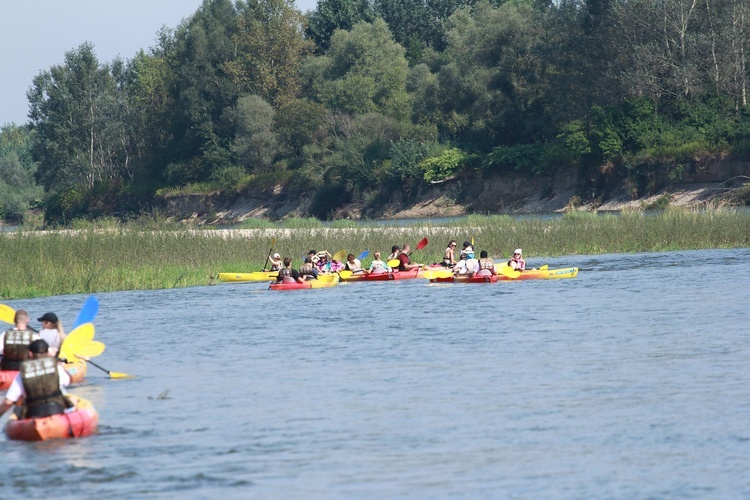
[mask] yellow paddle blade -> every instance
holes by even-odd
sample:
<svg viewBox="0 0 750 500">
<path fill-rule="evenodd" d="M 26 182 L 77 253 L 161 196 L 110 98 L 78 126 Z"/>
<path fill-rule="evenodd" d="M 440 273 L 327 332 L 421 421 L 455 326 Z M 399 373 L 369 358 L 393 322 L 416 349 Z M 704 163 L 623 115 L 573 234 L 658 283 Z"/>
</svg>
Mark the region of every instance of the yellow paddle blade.
<svg viewBox="0 0 750 500">
<path fill-rule="evenodd" d="M 544 265 L 540 267 L 539 270 L 548 270 L 548 265 Z"/>
<path fill-rule="evenodd" d="M 340 277 L 341 278 L 345 279 L 350 277 L 353 274 L 352 271 L 347 270 L 343 270 L 338 272 Z"/>
<path fill-rule="evenodd" d="M 447 278 L 453 276 L 453 272 L 449 270 L 428 270 L 423 273 L 424 277 L 428 279 Z"/>
<path fill-rule="evenodd" d="M 0 321 L 11 324 L 14 324 L 15 314 L 15 310 L 9 306 L 4 304 L 0 304 Z"/>
<path fill-rule="evenodd" d="M 59 356 L 61 359 L 66 359 L 70 362 L 74 362 L 78 360 L 76 353 L 92 342 L 95 334 L 94 325 L 91 323 L 86 323 L 76 328 L 66 336 L 61 346 Z"/>
<path fill-rule="evenodd" d="M 399 266 L 400 264 L 400 260 L 396 259 L 392 259 L 387 262 L 387 265 L 392 268 L 395 268 Z"/>
<path fill-rule="evenodd" d="M 92 358 L 100 355 L 104 352 L 105 348 L 105 344 L 101 342 L 96 341 L 92 341 L 85 345 L 84 345 L 79 349 L 75 351 L 75 355 L 79 357 Z"/>
<path fill-rule="evenodd" d="M 120 379 L 135 378 L 135 376 L 120 372 L 109 372 L 110 378 L 116 379 Z"/>
<path fill-rule="evenodd" d="M 505 276 L 512 279 L 518 278 L 519 275 L 520 277 L 521 272 L 517 270 L 512 269 L 510 266 L 505 265 L 500 267 L 500 272 Z"/>
<path fill-rule="evenodd" d="M 341 250 L 337 252 L 332 256 L 332 260 L 335 260 L 343 262 L 345 259 L 346 261 L 347 253 L 345 250 Z"/>
</svg>

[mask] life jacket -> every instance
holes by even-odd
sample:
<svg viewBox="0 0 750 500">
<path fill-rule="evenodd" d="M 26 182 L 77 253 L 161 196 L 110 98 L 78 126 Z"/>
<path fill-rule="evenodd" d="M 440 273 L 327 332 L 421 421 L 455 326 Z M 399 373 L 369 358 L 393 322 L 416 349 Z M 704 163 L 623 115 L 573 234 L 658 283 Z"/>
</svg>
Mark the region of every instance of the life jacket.
<svg viewBox="0 0 750 500">
<path fill-rule="evenodd" d="M 281 281 L 288 282 L 289 280 L 294 281 L 293 278 L 293 274 L 291 269 L 289 268 L 284 267 L 278 271 L 277 281 Z"/>
<path fill-rule="evenodd" d="M 13 329 L 5 332 L 2 361 L 0 361 L 0 369 L 5 370 L 19 370 L 22 362 L 26 360 L 30 359 L 29 348 L 30 343 L 40 338 L 38 334 L 29 330 L 17 330 Z"/>
<path fill-rule="evenodd" d="M 484 270 L 485 269 L 489 270 L 494 269 L 495 264 L 493 260 L 488 258 L 483 258 L 479 260 L 479 264 L 480 270 Z"/>
<path fill-rule="evenodd" d="M 272 263 L 271 268 L 270 266 L 270 271 L 278 271 L 282 269 L 283 269 L 283 265 L 281 264 Z"/>
<path fill-rule="evenodd" d="M 477 271 L 478 265 L 478 260 L 473 258 L 468 258 L 466 261 L 466 265 L 467 273 L 472 273 Z"/>
<path fill-rule="evenodd" d="M 445 251 L 442 263 L 444 267 L 450 267 L 454 264 L 451 263 L 451 258 L 449 254 L 450 250 L 451 252 L 451 247 L 447 247 Z"/>
<path fill-rule="evenodd" d="M 60 389 L 60 382 L 56 359 L 51 357 L 32 359 L 23 362 L 20 368 L 20 372 L 25 394 L 24 405 L 25 403 L 26 418 L 38 418 L 63 413 L 68 404 Z"/>
<path fill-rule="evenodd" d="M 511 266 L 511 263 L 514 262 L 517 264 L 515 269 L 518 270 L 524 270 L 525 268 L 525 263 L 524 259 L 520 258 L 519 259 L 511 258 L 508 262 L 508 266 Z"/>
<path fill-rule="evenodd" d="M 315 275 L 313 271 L 313 264 L 311 263 L 303 263 L 300 268 L 299 271 L 300 275 L 304 275 L 302 276 L 308 275 L 313 276 Z"/>
</svg>

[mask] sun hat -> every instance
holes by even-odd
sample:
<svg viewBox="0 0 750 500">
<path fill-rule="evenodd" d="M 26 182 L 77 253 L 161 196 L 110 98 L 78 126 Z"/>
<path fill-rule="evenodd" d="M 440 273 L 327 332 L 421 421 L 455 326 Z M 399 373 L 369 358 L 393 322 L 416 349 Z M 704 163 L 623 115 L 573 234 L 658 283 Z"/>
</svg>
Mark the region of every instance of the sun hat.
<svg viewBox="0 0 750 500">
<path fill-rule="evenodd" d="M 518 255 L 522 254 L 522 249 L 519 248 L 514 251 L 514 254 L 520 254 Z"/>
<path fill-rule="evenodd" d="M 278 253 L 274 253 L 273 256 L 273 258 L 280 258 L 280 254 Z"/>
</svg>

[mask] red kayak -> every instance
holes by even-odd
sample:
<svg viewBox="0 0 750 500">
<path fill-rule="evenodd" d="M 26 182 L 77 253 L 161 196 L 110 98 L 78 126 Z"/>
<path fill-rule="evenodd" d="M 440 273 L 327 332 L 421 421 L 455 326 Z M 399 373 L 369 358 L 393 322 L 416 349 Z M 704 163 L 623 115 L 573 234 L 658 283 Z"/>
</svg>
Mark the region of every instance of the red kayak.
<svg viewBox="0 0 750 500">
<path fill-rule="evenodd" d="M 440 277 L 431 278 L 430 281 L 434 283 L 450 282 L 451 283 L 495 283 L 498 281 L 498 277 L 494 275 L 486 276 L 475 276 L 471 277 L 464 275 L 458 275 L 460 276 Z"/>
<path fill-rule="evenodd" d="M 19 420 L 14 413 L 9 418 L 5 430 L 8 438 L 13 440 L 36 441 L 63 438 L 74 438 L 88 436 L 96 432 L 98 425 L 98 413 L 89 401 L 72 395 L 66 396 L 74 403 L 75 409 L 68 413 L 53 415 L 48 417 L 23 419 Z"/>
<path fill-rule="evenodd" d="M 420 271 L 418 268 L 407 271 L 401 271 L 395 270 L 391 272 L 375 273 L 359 273 L 353 274 L 345 278 L 341 278 L 342 281 L 352 282 L 353 281 L 385 281 L 407 279 L 413 279 L 417 278 Z"/>
</svg>

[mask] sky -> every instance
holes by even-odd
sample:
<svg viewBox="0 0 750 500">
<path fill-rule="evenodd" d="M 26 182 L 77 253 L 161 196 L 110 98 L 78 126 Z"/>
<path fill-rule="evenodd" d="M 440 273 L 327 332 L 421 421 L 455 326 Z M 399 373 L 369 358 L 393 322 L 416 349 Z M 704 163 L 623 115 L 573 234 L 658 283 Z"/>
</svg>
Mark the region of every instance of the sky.
<svg viewBox="0 0 750 500">
<path fill-rule="evenodd" d="M 173 29 L 185 18 L 193 14 L 201 4 L 203 0 L 0 0 L 0 71 L 0 126 L 11 123 L 19 125 L 27 123 L 28 105 L 26 94 L 35 76 L 55 65 L 63 63 L 65 52 L 75 49 L 85 42 L 92 42 L 100 63 L 110 62 L 118 55 L 124 60 L 130 59 L 141 49 L 147 50 L 156 44 L 156 33 L 164 25 Z M 297 7 L 304 12 L 315 8 L 318 0 L 295 0 Z"/>
</svg>

